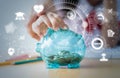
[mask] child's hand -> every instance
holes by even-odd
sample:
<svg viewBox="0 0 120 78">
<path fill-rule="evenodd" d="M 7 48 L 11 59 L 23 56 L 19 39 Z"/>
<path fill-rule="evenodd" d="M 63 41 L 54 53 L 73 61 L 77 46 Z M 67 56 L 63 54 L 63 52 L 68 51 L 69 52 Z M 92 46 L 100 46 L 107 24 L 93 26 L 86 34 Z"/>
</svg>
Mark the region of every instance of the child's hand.
<svg viewBox="0 0 120 78">
<path fill-rule="evenodd" d="M 28 24 L 28 28 L 27 26 L 29 32 L 32 37 L 38 40 L 40 40 L 45 34 L 48 28 L 48 27 L 54 29 L 54 30 L 58 30 L 59 28 L 63 28 L 63 29 L 67 28 L 65 23 L 64 22 L 57 14 L 50 12 L 48 12 L 48 13 L 40 15 L 41 16 L 35 15 L 34 14 Z"/>
</svg>

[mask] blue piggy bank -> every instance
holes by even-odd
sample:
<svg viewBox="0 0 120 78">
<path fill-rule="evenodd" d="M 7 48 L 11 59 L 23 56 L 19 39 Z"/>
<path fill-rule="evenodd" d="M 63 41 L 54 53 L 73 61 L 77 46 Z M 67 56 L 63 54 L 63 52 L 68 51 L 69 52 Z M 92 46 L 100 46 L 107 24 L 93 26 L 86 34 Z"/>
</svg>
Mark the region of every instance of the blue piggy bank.
<svg viewBox="0 0 120 78">
<path fill-rule="evenodd" d="M 37 43 L 36 47 L 36 51 L 39 52 L 42 57 L 43 60 L 45 61 L 47 68 L 59 68 L 63 67 L 72 68 L 78 68 L 80 67 L 80 63 L 83 58 L 85 54 L 86 48 L 83 37 L 81 35 L 74 32 L 68 29 L 66 30 L 60 29 L 57 31 L 55 31 L 49 28 L 47 31 L 46 35 Z"/>
</svg>

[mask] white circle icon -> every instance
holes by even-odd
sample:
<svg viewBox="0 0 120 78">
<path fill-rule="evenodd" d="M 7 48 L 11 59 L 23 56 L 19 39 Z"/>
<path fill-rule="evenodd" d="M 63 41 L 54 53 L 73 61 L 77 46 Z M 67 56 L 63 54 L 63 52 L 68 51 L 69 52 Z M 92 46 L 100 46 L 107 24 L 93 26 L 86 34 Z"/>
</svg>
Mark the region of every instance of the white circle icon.
<svg viewBox="0 0 120 78">
<path fill-rule="evenodd" d="M 97 15 L 98 19 L 98 20 L 103 21 L 104 21 L 105 18 L 104 18 L 103 14 L 99 14 Z"/>
<path fill-rule="evenodd" d="M 100 38 L 94 38 L 91 43 L 92 47 L 96 50 L 100 50 L 102 48 L 104 44 L 102 39 Z"/>
<path fill-rule="evenodd" d="M 76 13 L 74 11 L 71 11 L 67 12 L 67 18 L 71 20 L 74 20 L 76 17 Z"/>
</svg>

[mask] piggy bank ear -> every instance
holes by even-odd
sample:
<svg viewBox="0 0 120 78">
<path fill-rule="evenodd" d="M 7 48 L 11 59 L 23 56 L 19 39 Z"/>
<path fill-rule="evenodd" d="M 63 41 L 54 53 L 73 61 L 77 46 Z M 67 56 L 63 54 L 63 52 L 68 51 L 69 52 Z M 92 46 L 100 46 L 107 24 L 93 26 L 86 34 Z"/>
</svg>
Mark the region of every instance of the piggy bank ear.
<svg viewBox="0 0 120 78">
<path fill-rule="evenodd" d="M 45 36 L 43 37 L 45 38 L 49 38 L 55 31 L 53 29 L 49 28 L 48 29 Z"/>
</svg>

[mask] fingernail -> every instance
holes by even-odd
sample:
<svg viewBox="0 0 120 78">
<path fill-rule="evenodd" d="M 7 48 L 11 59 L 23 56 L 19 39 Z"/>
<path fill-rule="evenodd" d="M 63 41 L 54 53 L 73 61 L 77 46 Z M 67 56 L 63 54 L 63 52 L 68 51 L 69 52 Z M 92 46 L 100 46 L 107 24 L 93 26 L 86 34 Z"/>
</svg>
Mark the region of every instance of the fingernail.
<svg viewBox="0 0 120 78">
<path fill-rule="evenodd" d="M 57 29 L 59 28 L 54 28 L 55 31 L 59 30 Z"/>
<path fill-rule="evenodd" d="M 48 26 L 51 28 L 52 28 L 52 26 Z"/>
<path fill-rule="evenodd" d="M 39 37 L 42 37 L 44 35 L 41 33 L 40 32 Z"/>
<path fill-rule="evenodd" d="M 68 27 L 66 26 L 64 26 L 63 29 L 68 29 Z"/>
</svg>

